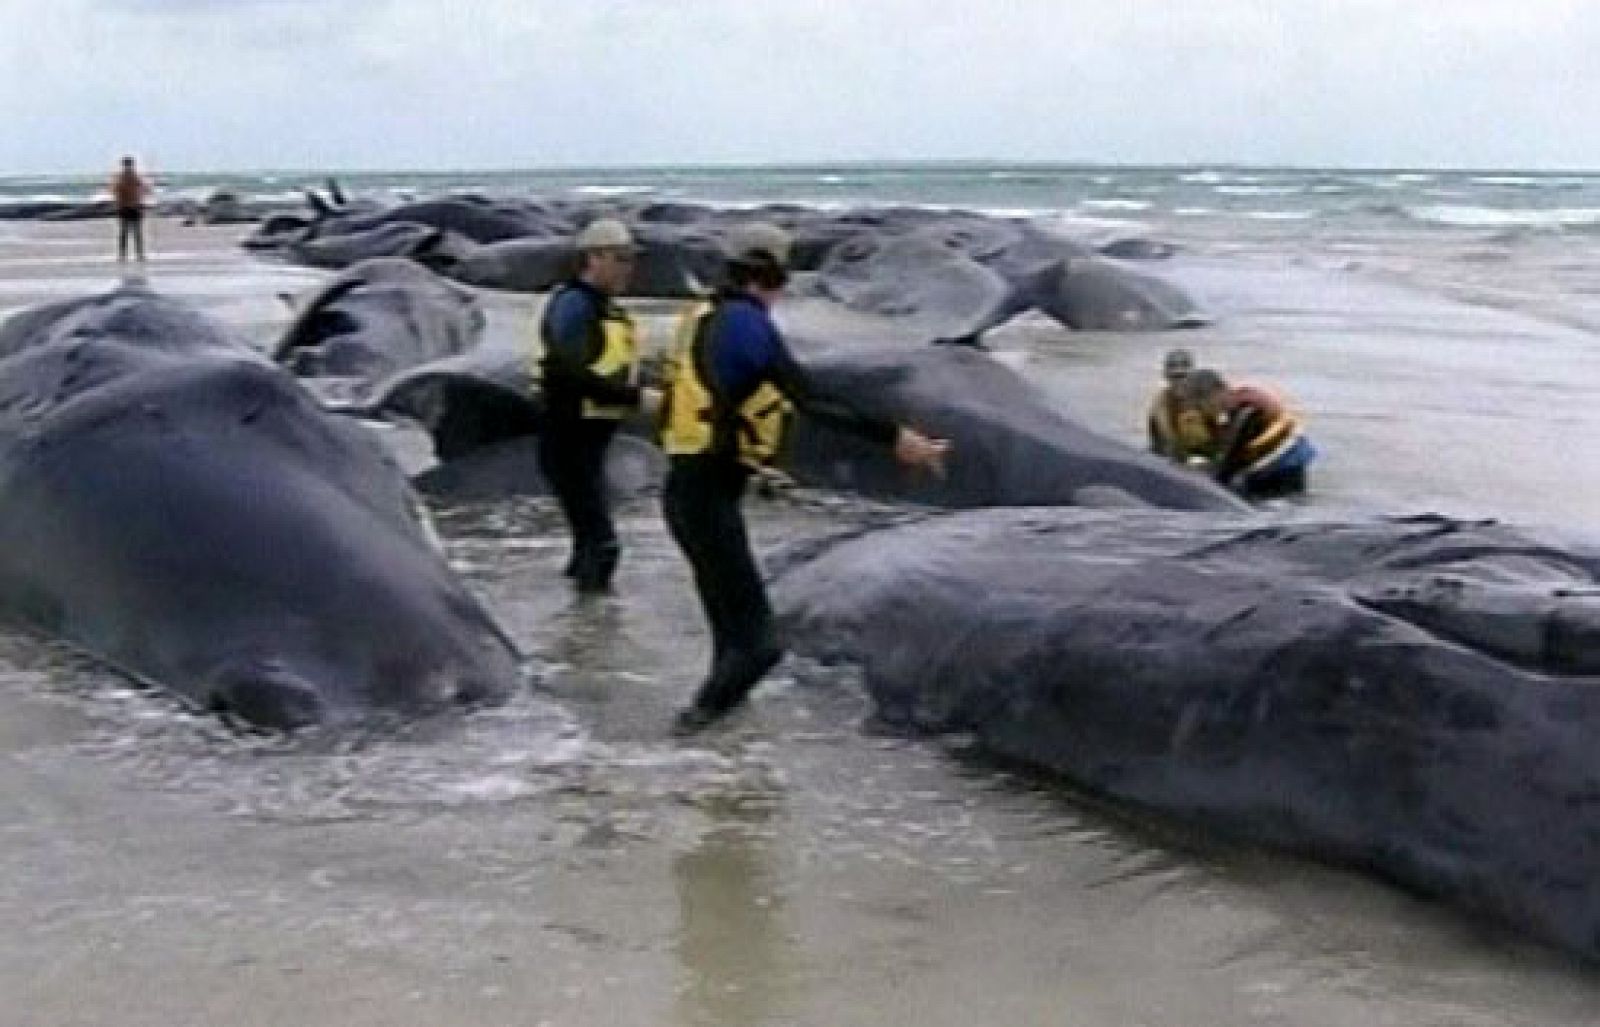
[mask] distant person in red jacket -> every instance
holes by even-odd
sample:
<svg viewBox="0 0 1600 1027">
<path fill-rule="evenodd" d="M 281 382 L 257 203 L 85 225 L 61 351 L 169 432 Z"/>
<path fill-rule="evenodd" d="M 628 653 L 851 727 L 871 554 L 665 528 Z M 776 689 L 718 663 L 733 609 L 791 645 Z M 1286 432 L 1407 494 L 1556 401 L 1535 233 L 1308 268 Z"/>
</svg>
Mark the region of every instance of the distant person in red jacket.
<svg viewBox="0 0 1600 1027">
<path fill-rule="evenodd" d="M 110 191 L 118 222 L 118 262 L 126 263 L 129 240 L 133 240 L 137 261 L 144 263 L 145 253 L 142 225 L 145 207 L 151 192 L 148 182 L 138 173 L 133 156 L 124 156 L 122 160 L 120 170 L 111 180 Z"/>
</svg>

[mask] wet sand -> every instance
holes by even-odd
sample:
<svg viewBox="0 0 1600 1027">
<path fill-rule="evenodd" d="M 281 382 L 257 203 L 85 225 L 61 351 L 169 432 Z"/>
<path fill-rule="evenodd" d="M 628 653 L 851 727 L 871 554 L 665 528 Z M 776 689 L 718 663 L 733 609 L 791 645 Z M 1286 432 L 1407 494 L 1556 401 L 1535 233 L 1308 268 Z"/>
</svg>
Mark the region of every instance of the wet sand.
<svg viewBox="0 0 1600 1027">
<path fill-rule="evenodd" d="M 687 743 L 667 741 L 663 728 L 702 670 L 705 640 L 686 571 L 648 502 L 624 510 L 626 556 L 616 599 L 575 603 L 557 573 L 565 555 L 549 504 L 522 502 L 436 511 L 453 560 L 534 660 L 535 688 L 504 708 L 366 738 L 242 738 L 34 639 L 0 635 L 0 919 L 0 987 L 8 1023 L 31 1024 L 759 1024 L 1591 1024 L 1600 986 L 1591 970 L 1357 875 L 1211 841 L 1165 823 L 1143 823 L 970 761 L 957 744 L 878 739 L 859 731 L 865 703 L 841 672 L 787 664 L 727 732 Z M 1314 503 L 1330 509 L 1446 509 L 1585 528 L 1600 505 L 1596 482 L 1575 471 L 1561 430 L 1588 439 L 1600 418 L 1600 350 L 1593 336 L 1566 324 L 1396 285 L 1386 272 L 1336 274 L 1255 255 L 1198 253 L 1174 268 L 1219 314 L 1218 326 L 1182 336 L 1075 335 L 1029 321 L 997 339 L 1078 415 L 1134 442 L 1161 351 L 1180 341 L 1220 364 L 1280 383 L 1305 407 L 1323 454 Z M 156 225 L 150 279 L 265 342 L 289 314 L 275 295 L 317 281 L 315 272 L 258 264 L 232 246 L 239 230 Z M 0 235 L 0 311 L 113 283 L 105 225 L 7 226 Z M 754 502 L 754 533 L 765 544 L 826 528 L 825 503 Z M 513 331 L 525 298 L 497 300 L 498 329 Z"/>
</svg>

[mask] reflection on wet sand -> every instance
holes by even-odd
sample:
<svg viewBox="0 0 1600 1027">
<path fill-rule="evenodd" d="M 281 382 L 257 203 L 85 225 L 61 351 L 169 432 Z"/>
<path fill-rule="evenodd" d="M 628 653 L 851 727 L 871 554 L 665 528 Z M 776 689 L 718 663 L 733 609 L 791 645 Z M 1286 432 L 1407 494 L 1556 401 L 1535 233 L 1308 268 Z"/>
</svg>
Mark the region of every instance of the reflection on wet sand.
<svg viewBox="0 0 1600 1027">
<path fill-rule="evenodd" d="M 798 954 L 793 935 L 785 922 L 785 908 L 770 847 L 771 835 L 756 822 L 767 814 L 744 809 L 722 812 L 719 820 L 692 849 L 674 858 L 671 872 L 681 909 L 673 946 L 681 969 L 676 991 L 677 1022 L 688 1025 L 738 1025 L 766 1023 L 792 1012 Z"/>
</svg>

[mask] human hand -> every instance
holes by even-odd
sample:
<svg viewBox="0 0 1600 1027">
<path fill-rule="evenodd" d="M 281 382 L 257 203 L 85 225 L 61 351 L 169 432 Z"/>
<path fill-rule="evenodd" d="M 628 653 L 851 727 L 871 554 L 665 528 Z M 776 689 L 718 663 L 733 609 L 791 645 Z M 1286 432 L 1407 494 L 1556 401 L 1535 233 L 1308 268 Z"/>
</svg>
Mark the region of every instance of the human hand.
<svg viewBox="0 0 1600 1027">
<path fill-rule="evenodd" d="M 947 440 L 931 438 L 911 428 L 900 427 L 894 449 L 896 459 L 905 466 L 926 470 L 941 479 L 945 476 L 945 458 L 950 446 Z"/>
<path fill-rule="evenodd" d="M 771 467 L 763 467 L 756 471 L 753 477 L 753 482 L 756 492 L 764 498 L 773 498 L 795 488 L 797 484 L 793 478 L 782 470 Z"/>
<path fill-rule="evenodd" d="M 659 416 L 663 401 L 663 389 L 646 386 L 640 389 L 640 411 L 648 419 L 654 419 Z"/>
</svg>

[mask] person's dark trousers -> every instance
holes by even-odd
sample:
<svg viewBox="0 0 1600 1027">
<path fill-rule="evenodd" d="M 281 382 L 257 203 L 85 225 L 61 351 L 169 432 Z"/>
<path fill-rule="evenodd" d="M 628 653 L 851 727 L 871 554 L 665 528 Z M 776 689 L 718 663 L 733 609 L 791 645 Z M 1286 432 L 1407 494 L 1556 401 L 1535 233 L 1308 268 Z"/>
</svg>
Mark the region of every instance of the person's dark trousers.
<svg viewBox="0 0 1600 1027">
<path fill-rule="evenodd" d="M 605 454 L 618 425 L 610 419 L 572 419 L 547 423 L 539 444 L 539 465 L 558 501 L 572 533 L 574 547 L 566 571 L 580 592 L 596 592 L 608 589 L 620 558 L 620 545 L 610 513 L 605 476 Z"/>
<path fill-rule="evenodd" d="M 1301 495 L 1307 491 L 1307 478 L 1306 469 L 1303 465 L 1284 469 L 1275 470 L 1266 473 L 1248 476 L 1243 480 L 1241 492 L 1245 498 L 1253 500 L 1266 500 Z"/>
<path fill-rule="evenodd" d="M 137 259 L 142 262 L 145 258 L 142 228 L 143 214 L 140 210 L 118 211 L 118 261 L 126 261 L 130 237 L 134 244 Z"/>
<path fill-rule="evenodd" d="M 713 647 L 711 671 L 695 698 L 695 707 L 717 716 L 737 706 L 780 658 L 782 651 L 774 635 L 770 605 L 752 553 L 740 505 L 749 472 L 735 462 L 710 456 L 673 457 L 664 488 L 663 509 L 669 530 L 691 564 L 699 597 L 710 625 Z"/>
</svg>

